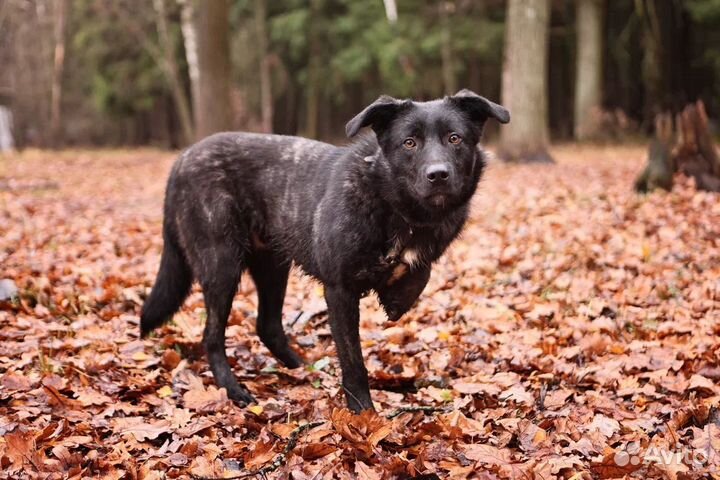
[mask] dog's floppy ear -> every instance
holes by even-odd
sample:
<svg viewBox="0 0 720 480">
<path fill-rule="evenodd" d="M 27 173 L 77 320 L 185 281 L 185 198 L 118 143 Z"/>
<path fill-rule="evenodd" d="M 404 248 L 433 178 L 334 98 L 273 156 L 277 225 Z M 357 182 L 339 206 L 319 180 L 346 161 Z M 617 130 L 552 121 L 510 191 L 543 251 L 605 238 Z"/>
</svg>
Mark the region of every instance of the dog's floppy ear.
<svg viewBox="0 0 720 480">
<path fill-rule="evenodd" d="M 467 89 L 463 89 L 447 99 L 468 114 L 473 121 L 483 124 L 489 118 L 494 118 L 501 123 L 506 124 L 510 121 L 510 112 L 502 106 L 491 101 Z"/>
<path fill-rule="evenodd" d="M 371 126 L 376 133 L 383 129 L 408 102 L 399 100 L 386 95 L 382 95 L 374 102 L 367 107 L 347 123 L 345 128 L 347 137 L 353 137 L 364 127 Z"/>
</svg>

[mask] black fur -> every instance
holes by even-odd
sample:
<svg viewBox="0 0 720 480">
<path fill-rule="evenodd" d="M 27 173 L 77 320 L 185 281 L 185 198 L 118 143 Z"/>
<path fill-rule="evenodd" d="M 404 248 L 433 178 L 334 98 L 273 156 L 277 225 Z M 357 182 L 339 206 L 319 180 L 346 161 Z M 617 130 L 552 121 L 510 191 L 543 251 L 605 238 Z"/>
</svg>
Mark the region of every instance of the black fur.
<svg viewBox="0 0 720 480">
<path fill-rule="evenodd" d="M 141 331 L 143 336 L 170 318 L 188 294 L 192 278 L 199 280 L 204 293 L 208 316 L 203 341 L 217 385 L 227 388 L 230 397 L 245 404 L 254 398 L 233 376 L 225 354 L 225 326 L 242 271 L 249 270 L 259 294 L 258 335 L 271 352 L 288 367 L 299 367 L 303 361 L 289 345 L 280 320 L 289 268 L 294 263 L 324 284 L 330 324 L 340 361 L 348 406 L 355 411 L 373 408 L 359 340 L 359 298 L 374 290 L 391 320 L 397 320 L 413 305 L 429 279 L 431 265 L 459 233 L 467 219 L 469 203 L 486 164 L 478 145 L 485 120 L 492 117 L 506 124 L 510 116 L 505 109 L 465 89 L 454 96 L 426 103 L 382 97 L 349 122 L 345 131 L 352 137 L 367 125 L 375 131 L 343 148 L 296 137 L 242 133 L 220 133 L 205 139 L 185 151 L 171 170 L 165 199 L 164 248 L 157 280 L 141 314 Z"/>
</svg>

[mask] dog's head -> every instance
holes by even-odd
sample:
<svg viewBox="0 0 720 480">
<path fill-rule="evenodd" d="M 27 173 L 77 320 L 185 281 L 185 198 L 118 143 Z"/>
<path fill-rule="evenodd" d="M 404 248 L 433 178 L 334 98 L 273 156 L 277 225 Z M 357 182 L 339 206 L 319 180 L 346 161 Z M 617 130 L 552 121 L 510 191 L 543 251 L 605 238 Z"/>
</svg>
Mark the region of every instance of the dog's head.
<svg viewBox="0 0 720 480">
<path fill-rule="evenodd" d="M 349 137 L 355 136 L 362 127 L 370 126 L 374 131 L 383 154 L 379 161 L 387 163 L 388 182 L 393 188 L 392 195 L 400 206 L 413 210 L 416 214 L 429 220 L 440 217 L 446 212 L 466 203 L 474 192 L 485 164 L 478 146 L 484 125 L 489 118 L 494 118 L 502 123 L 508 123 L 511 117 L 506 109 L 468 90 L 462 90 L 455 95 L 428 102 L 416 102 L 383 96 L 367 107 L 346 125 L 346 132 Z"/>
</svg>

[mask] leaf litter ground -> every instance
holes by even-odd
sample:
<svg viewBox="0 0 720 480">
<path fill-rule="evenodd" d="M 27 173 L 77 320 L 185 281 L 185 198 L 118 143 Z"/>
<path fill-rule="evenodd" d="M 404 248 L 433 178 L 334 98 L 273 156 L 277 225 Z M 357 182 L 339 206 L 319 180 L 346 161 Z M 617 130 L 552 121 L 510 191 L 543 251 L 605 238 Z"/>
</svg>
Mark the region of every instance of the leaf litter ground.
<svg viewBox="0 0 720 480">
<path fill-rule="evenodd" d="M 213 385 L 199 343 L 205 318 L 201 292 L 195 289 L 174 321 L 148 340 L 138 339 L 138 313 L 155 275 L 161 249 L 161 209 L 165 178 L 175 155 L 154 150 L 31 152 L 0 158 L 0 275 L 5 293 L 16 287 L 14 299 L 0 301 L 0 473 L 8 478 L 220 478 L 248 476 L 301 479 L 476 478 L 481 479 L 720 478 L 720 342 L 720 198 L 681 181 L 672 193 L 633 194 L 631 181 L 643 165 L 643 149 L 632 147 L 598 148 L 568 146 L 556 148 L 557 166 L 491 164 L 475 199 L 472 218 L 463 235 L 437 265 L 419 304 L 398 323 L 388 323 L 372 297 L 362 302 L 362 339 L 378 414 L 351 415 L 344 403 L 320 285 L 294 272 L 284 307 L 285 326 L 310 366 L 293 372 L 278 365 L 254 335 L 256 300 L 251 280 L 243 277 L 229 324 L 227 347 L 236 372 L 260 401 L 247 409 L 235 406 Z"/>
</svg>

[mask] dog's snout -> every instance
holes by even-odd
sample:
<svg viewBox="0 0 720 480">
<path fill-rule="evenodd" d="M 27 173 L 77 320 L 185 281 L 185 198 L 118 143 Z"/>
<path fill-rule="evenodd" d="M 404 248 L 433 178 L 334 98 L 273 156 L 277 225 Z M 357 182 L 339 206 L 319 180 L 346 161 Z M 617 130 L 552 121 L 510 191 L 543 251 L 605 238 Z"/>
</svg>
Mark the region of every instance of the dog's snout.
<svg viewBox="0 0 720 480">
<path fill-rule="evenodd" d="M 426 172 L 426 176 L 429 182 L 434 184 L 445 183 L 448 179 L 450 175 L 449 168 L 447 164 L 434 164 L 427 167 Z"/>
</svg>

